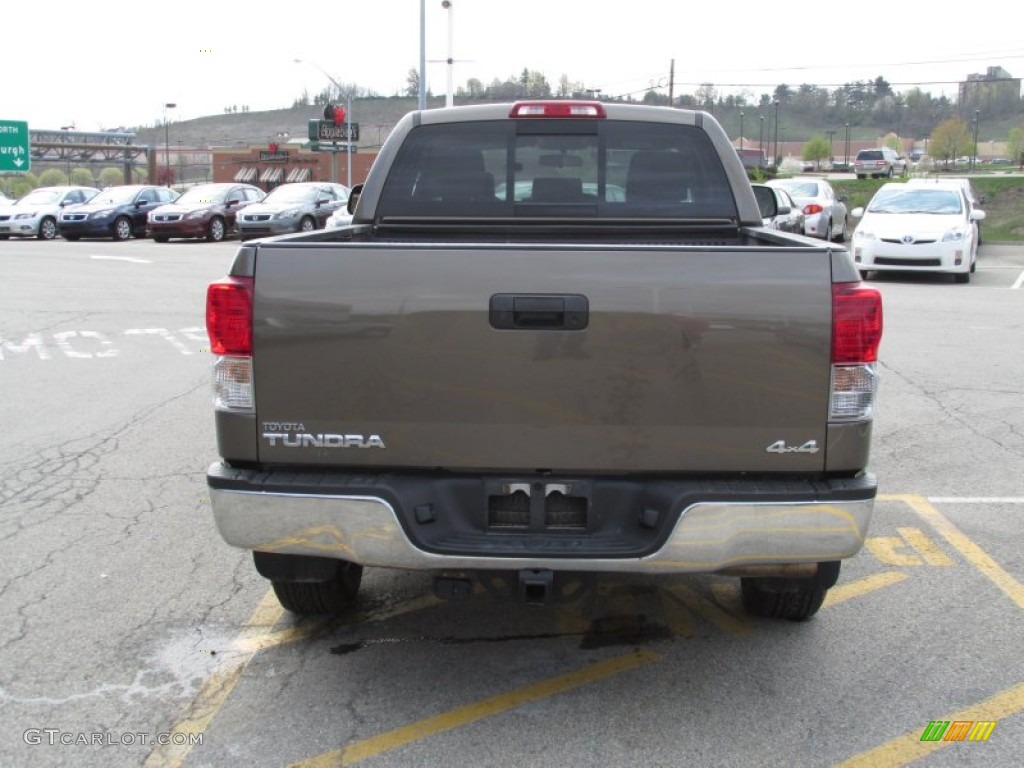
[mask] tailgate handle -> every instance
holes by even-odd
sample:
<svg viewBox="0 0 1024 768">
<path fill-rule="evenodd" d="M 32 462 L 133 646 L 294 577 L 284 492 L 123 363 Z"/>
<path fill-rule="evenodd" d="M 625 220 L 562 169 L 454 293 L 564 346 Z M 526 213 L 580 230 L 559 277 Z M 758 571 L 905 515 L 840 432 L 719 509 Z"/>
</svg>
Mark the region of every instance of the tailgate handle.
<svg viewBox="0 0 1024 768">
<path fill-rule="evenodd" d="M 491 326 L 496 329 L 547 330 L 581 330 L 587 328 L 589 317 L 589 303 L 586 296 L 575 294 L 496 294 L 491 297 L 489 314 Z"/>
</svg>

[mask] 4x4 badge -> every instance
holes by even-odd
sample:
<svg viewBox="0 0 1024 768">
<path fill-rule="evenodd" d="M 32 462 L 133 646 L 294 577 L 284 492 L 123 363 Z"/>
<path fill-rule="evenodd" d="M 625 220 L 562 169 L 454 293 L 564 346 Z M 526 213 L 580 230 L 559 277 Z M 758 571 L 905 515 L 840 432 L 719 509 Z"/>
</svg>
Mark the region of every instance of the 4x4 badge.
<svg viewBox="0 0 1024 768">
<path fill-rule="evenodd" d="M 807 453 L 816 454 L 819 450 L 816 440 L 810 440 L 798 446 L 788 446 L 784 440 L 779 440 L 767 446 L 766 452 L 783 454 L 790 453 Z"/>
</svg>

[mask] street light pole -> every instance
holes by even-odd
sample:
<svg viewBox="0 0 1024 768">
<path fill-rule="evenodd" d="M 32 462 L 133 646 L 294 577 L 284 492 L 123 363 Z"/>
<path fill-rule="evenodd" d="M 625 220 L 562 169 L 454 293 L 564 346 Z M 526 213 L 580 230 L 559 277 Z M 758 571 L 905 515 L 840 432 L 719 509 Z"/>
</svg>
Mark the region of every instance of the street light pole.
<svg viewBox="0 0 1024 768">
<path fill-rule="evenodd" d="M 454 62 L 453 53 L 453 13 L 451 0 L 442 0 L 442 6 L 447 12 L 448 20 L 447 58 L 446 107 L 453 107 L 453 66 Z"/>
<path fill-rule="evenodd" d="M 68 184 L 71 184 L 71 150 L 65 147 L 65 151 L 67 163 L 67 170 Z M 61 130 L 66 132 L 75 129 L 74 123 L 70 125 L 61 126 Z M 69 139 L 66 135 L 64 141 L 68 143 Z"/>
<path fill-rule="evenodd" d="M 743 137 L 744 129 L 744 112 L 741 110 L 739 114 L 740 118 L 740 149 L 742 154 L 744 146 L 744 135 Z"/>
<path fill-rule="evenodd" d="M 764 157 L 764 116 L 760 114 L 760 121 L 759 140 L 758 149 L 761 154 L 762 162 Z"/>
<path fill-rule="evenodd" d="M 779 127 L 778 123 L 779 117 L 779 99 L 774 99 L 775 115 L 775 119 L 774 152 L 773 154 L 774 162 L 777 168 L 779 155 L 778 154 L 778 135 Z"/>
<path fill-rule="evenodd" d="M 980 110 L 975 110 L 974 126 L 973 145 L 973 149 L 970 166 L 971 172 L 973 172 L 975 168 L 975 164 L 978 150 L 978 132 L 980 117 Z"/>
<path fill-rule="evenodd" d="M 425 29 L 425 0 L 420 0 L 420 37 L 419 66 L 418 89 L 418 108 L 421 112 L 426 109 L 426 103 L 425 68 L 426 64 L 425 51 L 426 36 Z"/>
<path fill-rule="evenodd" d="M 169 126 L 167 114 L 167 110 L 176 108 L 176 103 L 164 103 L 164 110 L 165 142 L 165 182 L 168 187 L 170 186 L 169 145 Z"/>
<path fill-rule="evenodd" d="M 850 145 L 850 126 L 848 122 L 845 125 L 845 164 L 848 170 L 849 163 Z"/>
<path fill-rule="evenodd" d="M 352 114 L 351 105 L 351 89 L 344 89 L 328 72 L 315 62 L 301 59 L 293 59 L 294 63 L 299 64 L 310 64 L 323 74 L 336 88 L 340 97 L 343 91 L 345 92 L 346 106 L 345 120 L 347 126 L 351 126 L 352 123 L 351 118 Z M 351 127 L 346 129 L 347 182 L 347 186 L 351 191 L 352 185 L 352 176 Z"/>
<path fill-rule="evenodd" d="M 829 138 L 829 160 L 830 166 L 833 161 L 833 138 L 836 131 L 832 130 L 827 131 Z"/>
</svg>

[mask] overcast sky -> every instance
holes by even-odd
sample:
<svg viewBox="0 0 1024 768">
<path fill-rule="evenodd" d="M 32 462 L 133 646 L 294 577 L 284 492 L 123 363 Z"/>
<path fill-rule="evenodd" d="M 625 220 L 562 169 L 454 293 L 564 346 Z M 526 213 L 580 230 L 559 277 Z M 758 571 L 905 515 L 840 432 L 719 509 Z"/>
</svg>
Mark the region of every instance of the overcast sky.
<svg viewBox="0 0 1024 768">
<path fill-rule="evenodd" d="M 1007 8 L 967 19 L 969 5 L 947 14 L 928 4 L 909 16 L 895 11 L 914 7 L 875 0 L 819 5 L 740 0 L 715 6 L 640 0 L 619 4 L 577 0 L 455 0 L 448 12 L 439 0 L 373 0 L 365 2 L 220 3 L 205 1 L 149 2 L 54 0 L 42 6 L 21 5 L 17 10 L 30 32 L 6 31 L 0 53 L 0 119 L 27 120 L 30 128 L 58 129 L 69 124 L 86 131 L 162 123 L 165 102 L 178 105 L 167 113 L 172 121 L 223 113 L 225 105 L 247 105 L 253 111 L 288 107 L 304 88 L 314 94 L 330 83 L 327 76 L 390 96 L 405 89 L 408 71 L 419 67 L 421 8 L 425 11 L 427 84 L 435 95 L 445 94 L 450 15 L 456 87 L 473 76 L 485 83 L 518 75 L 525 68 L 542 72 L 554 88 L 562 75 L 609 95 L 641 94 L 652 85 L 666 88 L 674 59 L 675 94 L 693 93 L 701 82 L 711 82 L 724 92 L 749 91 L 753 99 L 780 83 L 829 87 L 882 75 L 899 91 L 919 83 L 923 90 L 955 96 L 957 80 L 999 65 L 1016 77 L 1024 77 L 1024 33 Z"/>
</svg>

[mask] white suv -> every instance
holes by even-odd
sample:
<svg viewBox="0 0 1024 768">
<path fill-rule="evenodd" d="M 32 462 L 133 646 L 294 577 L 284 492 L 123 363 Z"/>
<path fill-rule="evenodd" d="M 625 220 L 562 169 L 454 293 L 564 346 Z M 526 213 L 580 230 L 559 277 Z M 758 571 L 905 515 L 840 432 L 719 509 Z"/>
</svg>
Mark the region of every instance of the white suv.
<svg viewBox="0 0 1024 768">
<path fill-rule="evenodd" d="M 883 177 L 892 178 L 895 174 L 905 175 L 907 168 L 907 160 L 900 156 L 892 149 L 883 147 L 884 148 L 865 149 L 858 152 L 854 162 L 854 170 L 857 178 L 862 179 L 867 177 L 878 178 Z"/>
</svg>

